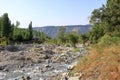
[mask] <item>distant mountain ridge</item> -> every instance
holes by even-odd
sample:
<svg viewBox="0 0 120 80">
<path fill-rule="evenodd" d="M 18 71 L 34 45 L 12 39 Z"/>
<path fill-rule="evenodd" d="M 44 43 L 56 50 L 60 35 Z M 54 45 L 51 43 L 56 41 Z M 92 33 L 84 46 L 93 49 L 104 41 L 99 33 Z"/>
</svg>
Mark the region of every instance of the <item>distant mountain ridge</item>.
<svg viewBox="0 0 120 80">
<path fill-rule="evenodd" d="M 59 27 L 62 27 L 60 26 L 45 26 L 43 27 L 33 27 L 33 30 L 42 32 L 46 34 L 51 37 L 56 37 L 59 29 Z M 92 29 L 92 25 L 70 25 L 66 26 L 62 26 L 65 27 L 65 32 L 70 32 L 75 29 L 76 30 L 77 30 L 79 34 L 82 34 L 87 32 L 90 31 L 91 27 Z"/>
</svg>

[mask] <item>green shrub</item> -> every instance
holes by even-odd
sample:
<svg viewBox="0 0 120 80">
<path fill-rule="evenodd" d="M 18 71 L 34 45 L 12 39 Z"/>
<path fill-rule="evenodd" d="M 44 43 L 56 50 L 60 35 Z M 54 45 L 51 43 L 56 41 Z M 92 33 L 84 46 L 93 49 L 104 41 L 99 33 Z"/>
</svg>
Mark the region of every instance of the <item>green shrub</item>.
<svg viewBox="0 0 120 80">
<path fill-rule="evenodd" d="M 118 42 L 120 39 L 119 37 L 115 37 L 115 36 L 112 37 L 108 35 L 104 35 L 99 41 L 98 44 L 99 46 L 103 46 L 108 45 L 109 46 L 114 45 L 118 45 Z"/>
<path fill-rule="evenodd" d="M 4 37 L 2 38 L 0 38 L 0 46 L 6 46 L 8 42 L 8 39 Z"/>
</svg>

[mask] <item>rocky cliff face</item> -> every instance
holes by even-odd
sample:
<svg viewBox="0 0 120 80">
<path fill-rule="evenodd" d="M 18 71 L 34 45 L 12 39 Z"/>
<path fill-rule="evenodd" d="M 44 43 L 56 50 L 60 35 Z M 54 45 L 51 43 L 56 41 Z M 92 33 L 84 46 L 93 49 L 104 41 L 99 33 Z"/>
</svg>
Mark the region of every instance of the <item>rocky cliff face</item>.
<svg viewBox="0 0 120 80">
<path fill-rule="evenodd" d="M 35 27 L 32 29 L 38 31 L 43 32 L 49 36 L 52 37 L 56 37 L 60 26 L 47 26 L 43 27 Z M 64 26 L 66 30 L 66 32 L 71 32 L 73 30 L 77 30 L 78 33 L 81 34 L 88 32 L 92 27 L 91 25 L 72 25 L 68 26 Z"/>
</svg>

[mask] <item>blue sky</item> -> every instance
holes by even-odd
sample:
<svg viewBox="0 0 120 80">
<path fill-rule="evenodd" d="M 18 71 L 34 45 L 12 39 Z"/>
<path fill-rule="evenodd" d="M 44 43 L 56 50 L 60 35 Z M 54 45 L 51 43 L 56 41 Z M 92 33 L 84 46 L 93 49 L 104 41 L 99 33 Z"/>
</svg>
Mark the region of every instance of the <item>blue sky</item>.
<svg viewBox="0 0 120 80">
<path fill-rule="evenodd" d="M 38 27 L 45 26 L 49 26 L 53 25 L 55 26 L 60 25 L 64 26 L 65 25 L 75 25 L 84 24 L 88 24 L 89 17 L 94 9 L 99 8 L 101 5 L 106 3 L 106 0 L 1 0 L 0 3 L 0 15 L 1 15 L 6 12 L 9 14 L 9 19 L 10 17 L 11 21 L 15 23 L 17 19 L 21 23 L 20 27 L 28 27 L 29 22 L 31 21 L 33 22 L 33 26 L 40 26 Z"/>
</svg>

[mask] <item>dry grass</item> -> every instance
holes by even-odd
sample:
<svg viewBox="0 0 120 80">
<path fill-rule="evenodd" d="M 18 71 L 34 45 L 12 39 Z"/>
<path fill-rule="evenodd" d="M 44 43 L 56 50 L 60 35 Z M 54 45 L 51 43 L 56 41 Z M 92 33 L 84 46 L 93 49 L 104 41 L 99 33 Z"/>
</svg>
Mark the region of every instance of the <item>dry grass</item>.
<svg viewBox="0 0 120 80">
<path fill-rule="evenodd" d="M 80 60 L 79 64 L 77 65 L 71 73 L 83 73 L 82 77 L 81 75 L 81 80 L 120 80 L 120 46 L 113 46 L 111 47 L 105 47 L 104 50 L 100 51 L 99 51 L 96 49 L 95 48 L 91 50 L 90 54 L 84 55 L 86 56 L 81 59 Z"/>
</svg>

